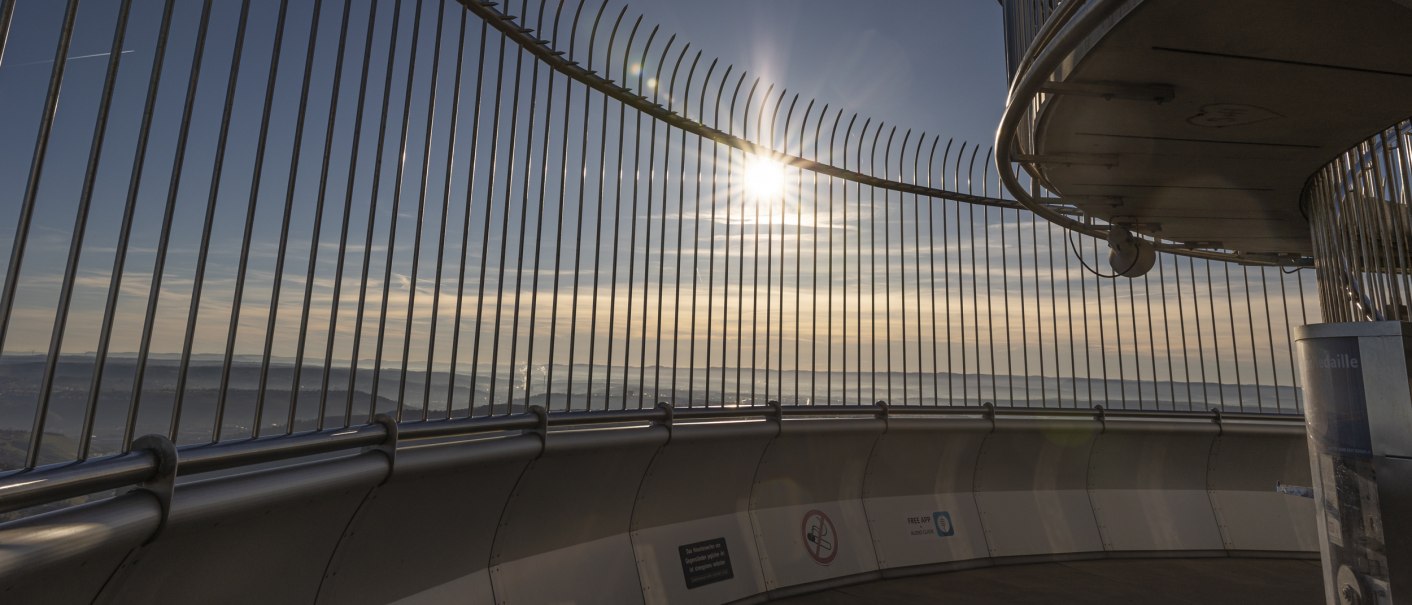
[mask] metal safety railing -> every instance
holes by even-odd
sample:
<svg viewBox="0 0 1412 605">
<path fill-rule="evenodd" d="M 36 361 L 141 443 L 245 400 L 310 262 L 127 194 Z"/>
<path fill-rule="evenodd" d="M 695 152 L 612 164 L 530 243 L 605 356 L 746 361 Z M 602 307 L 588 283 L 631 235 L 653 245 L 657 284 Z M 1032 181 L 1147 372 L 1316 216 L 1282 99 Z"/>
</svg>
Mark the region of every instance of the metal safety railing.
<svg viewBox="0 0 1412 605">
<path fill-rule="evenodd" d="M 1098 242 L 1039 219 L 1008 197 L 979 147 L 901 128 L 761 82 L 609 4 L 337 0 L 0 2 L 0 130 L 7 133 L 0 170 L 0 249 L 9 250 L 0 293 L 0 469 L 46 474 L 74 461 L 125 455 L 138 435 L 160 433 L 187 449 L 220 442 L 276 451 L 285 440 L 358 433 L 380 412 L 410 426 L 514 415 L 540 404 L 555 413 L 650 409 L 663 400 L 683 409 L 786 405 L 998 406 L 1299 413 L 1289 326 L 1314 312 L 1302 274 L 1165 253 L 1148 278 L 1114 281 L 1087 270 L 1103 252 Z"/>
<path fill-rule="evenodd" d="M 1013 81 L 1024 57 L 1039 34 L 1059 6 L 1063 4 L 1063 0 L 1000 0 L 1003 16 L 1007 73 L 1009 80 Z"/>
<path fill-rule="evenodd" d="M 1303 208 L 1312 226 L 1320 299 L 1324 322 L 1408 320 L 1412 298 L 1412 247 L 1412 216 L 1409 212 L 1409 199 L 1412 195 L 1412 152 L 1412 121 L 1402 121 L 1350 149 L 1315 174 L 1306 187 Z"/>
</svg>

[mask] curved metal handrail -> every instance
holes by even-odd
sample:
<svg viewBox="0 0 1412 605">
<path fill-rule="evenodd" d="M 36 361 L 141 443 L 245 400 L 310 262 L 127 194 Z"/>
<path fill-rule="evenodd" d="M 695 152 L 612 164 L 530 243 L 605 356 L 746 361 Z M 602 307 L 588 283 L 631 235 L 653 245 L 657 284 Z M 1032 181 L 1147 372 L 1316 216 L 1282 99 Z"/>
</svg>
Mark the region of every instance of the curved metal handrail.
<svg viewBox="0 0 1412 605">
<path fill-rule="evenodd" d="M 1092 408 L 1056 409 L 1005 408 L 991 405 L 925 408 L 891 407 L 881 401 L 874 405 L 821 406 L 801 405 L 765 405 L 728 408 L 674 408 L 666 403 L 652 409 L 611 411 L 546 412 L 541 409 L 503 416 L 466 418 L 452 420 L 395 422 L 383 415 L 377 423 L 350 428 L 187 446 L 176 448 L 175 474 L 182 476 L 243 468 L 258 464 L 374 448 L 394 447 L 399 440 L 465 438 L 515 432 L 541 432 L 556 428 L 591 425 L 668 424 L 677 420 L 696 421 L 875 416 L 1004 418 L 1036 416 L 1104 421 L 1119 419 L 1186 422 L 1268 421 L 1301 418 L 1299 414 L 1222 412 L 1218 410 L 1186 412 L 1176 411 L 1109 410 L 1097 405 Z M 164 462 L 159 450 L 136 449 L 114 456 L 36 468 L 0 476 L 0 514 L 143 483 L 157 476 Z"/>
<path fill-rule="evenodd" d="M 548 40 L 539 39 L 532 28 L 520 27 L 517 16 L 497 10 L 494 2 L 464 1 L 466 8 L 553 69 L 649 116 L 681 130 L 751 154 L 765 156 L 789 166 L 880 189 L 934 198 L 947 199 L 979 205 L 1006 208 L 1020 208 L 1016 202 L 1007 199 L 945 189 L 883 178 L 773 149 L 768 145 L 757 143 L 689 118 L 672 110 L 670 100 L 665 107 L 654 97 L 643 96 L 629 87 L 622 86 L 575 61 L 563 51 L 553 48 Z"/>
</svg>

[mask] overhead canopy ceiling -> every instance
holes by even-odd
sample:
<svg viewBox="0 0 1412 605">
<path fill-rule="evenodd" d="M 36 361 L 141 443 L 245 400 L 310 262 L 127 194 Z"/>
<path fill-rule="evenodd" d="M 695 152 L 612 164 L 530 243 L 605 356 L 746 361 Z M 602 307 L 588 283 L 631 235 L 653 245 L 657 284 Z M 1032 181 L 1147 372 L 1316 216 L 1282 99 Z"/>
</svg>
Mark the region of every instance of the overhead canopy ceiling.
<svg viewBox="0 0 1412 605">
<path fill-rule="evenodd" d="M 1247 252 L 1310 252 L 1309 225 L 1300 208 L 1300 193 L 1310 175 L 1358 142 L 1412 114 L 1412 9 L 1391 0 L 1246 0 L 1145 0 L 1096 43 L 1056 88 L 1041 113 L 1030 158 L 1058 193 L 1090 214 L 1172 240 Z"/>
</svg>

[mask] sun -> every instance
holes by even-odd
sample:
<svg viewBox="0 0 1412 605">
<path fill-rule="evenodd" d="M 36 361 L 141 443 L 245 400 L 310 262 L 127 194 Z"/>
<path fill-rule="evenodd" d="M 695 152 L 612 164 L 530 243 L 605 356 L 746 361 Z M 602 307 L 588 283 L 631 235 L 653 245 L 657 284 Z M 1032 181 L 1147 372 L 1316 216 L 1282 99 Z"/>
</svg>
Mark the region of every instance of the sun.
<svg viewBox="0 0 1412 605">
<path fill-rule="evenodd" d="M 744 175 L 744 184 L 746 192 L 757 199 L 775 199 L 785 194 L 785 166 L 781 163 L 770 158 L 759 156 L 754 156 L 748 160 Z"/>
</svg>

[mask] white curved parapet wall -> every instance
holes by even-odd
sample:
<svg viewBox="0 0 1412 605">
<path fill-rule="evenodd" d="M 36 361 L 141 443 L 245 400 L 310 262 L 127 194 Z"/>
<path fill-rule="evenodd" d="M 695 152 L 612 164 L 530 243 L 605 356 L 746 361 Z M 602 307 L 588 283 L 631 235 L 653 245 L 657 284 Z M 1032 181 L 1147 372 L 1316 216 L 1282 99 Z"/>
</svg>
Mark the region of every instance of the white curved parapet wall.
<svg viewBox="0 0 1412 605">
<path fill-rule="evenodd" d="M 141 491 L 0 526 L 0 601 L 19 603 L 109 602 L 416 603 L 650 602 L 711 603 L 780 596 L 883 577 L 1034 560 L 1176 554 L 1182 556 L 1317 556 L 1313 500 L 1277 493 L 1276 484 L 1310 485 L 1302 418 L 1241 419 L 1023 414 L 917 416 L 893 415 L 616 425 L 438 440 L 402 441 L 394 455 L 377 450 L 178 484 L 165 526 L 158 498 Z"/>
</svg>

